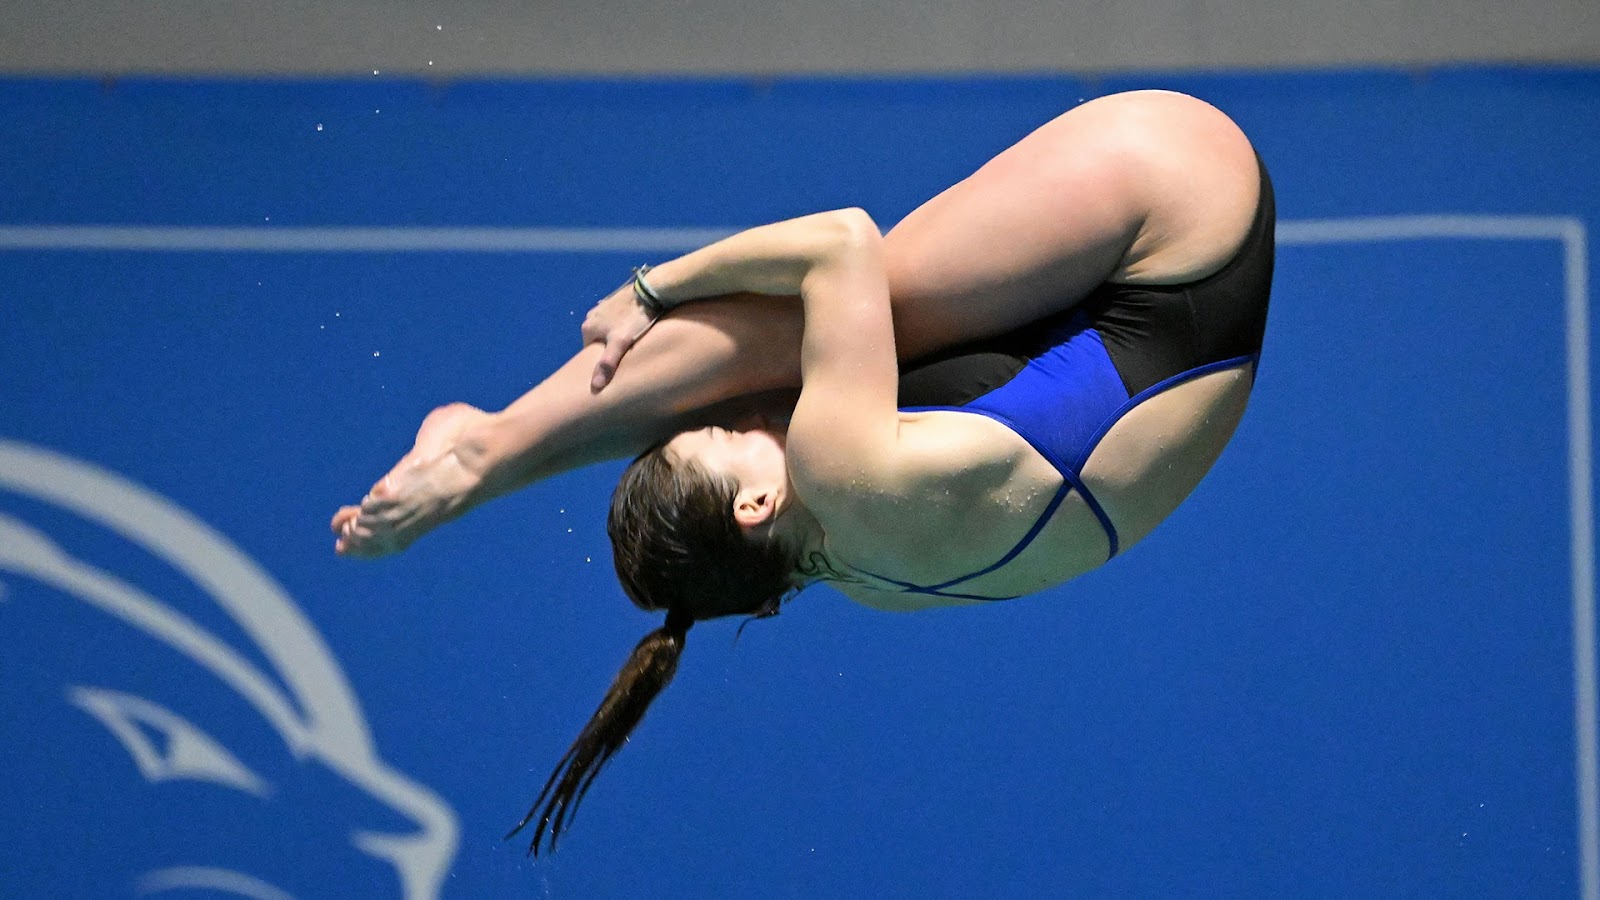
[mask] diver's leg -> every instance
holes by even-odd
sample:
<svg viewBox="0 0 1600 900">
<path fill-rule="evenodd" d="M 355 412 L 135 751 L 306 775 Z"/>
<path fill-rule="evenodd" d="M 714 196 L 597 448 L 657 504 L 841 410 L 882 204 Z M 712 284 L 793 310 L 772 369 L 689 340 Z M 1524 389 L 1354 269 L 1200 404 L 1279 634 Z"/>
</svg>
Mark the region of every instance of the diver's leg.
<svg viewBox="0 0 1600 900">
<path fill-rule="evenodd" d="M 657 323 L 634 347 L 610 384 L 596 394 L 589 385 L 602 345 L 586 345 L 548 377 L 497 414 L 458 403 L 437 409 L 424 421 L 413 448 L 373 488 L 360 505 L 342 507 L 332 520 L 340 552 L 355 556 L 379 556 L 401 550 L 424 533 L 486 501 L 537 481 L 590 463 L 634 454 L 694 422 L 730 419 L 742 408 L 800 384 L 801 306 L 791 298 L 748 296 L 699 302 L 681 307 Z"/>
<path fill-rule="evenodd" d="M 734 399 L 799 385 L 802 308 L 791 298 L 745 296 L 686 304 L 655 324 L 630 352 L 610 384 L 596 394 L 589 383 L 603 345 L 590 343 L 539 385 L 462 437 L 486 463 L 499 467 L 494 493 L 498 494 L 589 463 L 633 455 L 692 423 L 707 420 L 709 409 Z"/>
<path fill-rule="evenodd" d="M 1184 283 L 1211 273 L 1233 255 L 1254 217 L 1259 169 L 1248 140 L 1223 113 L 1197 99 L 1169 92 L 1145 91 L 1103 97 L 1072 109 L 1032 132 L 971 175 L 913 211 L 887 234 L 885 259 L 894 299 L 897 338 L 907 359 L 927 350 L 1012 330 L 1074 306 L 1104 282 Z"/>
</svg>

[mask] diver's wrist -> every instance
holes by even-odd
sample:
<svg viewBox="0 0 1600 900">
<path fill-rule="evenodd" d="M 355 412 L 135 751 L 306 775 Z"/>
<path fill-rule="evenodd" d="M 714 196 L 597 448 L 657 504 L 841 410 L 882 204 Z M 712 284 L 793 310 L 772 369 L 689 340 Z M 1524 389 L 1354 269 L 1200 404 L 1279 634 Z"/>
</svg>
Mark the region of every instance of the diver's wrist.
<svg viewBox="0 0 1600 900">
<path fill-rule="evenodd" d="M 653 319 L 657 319 L 673 307 L 660 292 L 647 276 L 655 268 L 647 264 L 635 267 L 632 271 L 631 289 L 636 300 L 644 311 Z"/>
</svg>

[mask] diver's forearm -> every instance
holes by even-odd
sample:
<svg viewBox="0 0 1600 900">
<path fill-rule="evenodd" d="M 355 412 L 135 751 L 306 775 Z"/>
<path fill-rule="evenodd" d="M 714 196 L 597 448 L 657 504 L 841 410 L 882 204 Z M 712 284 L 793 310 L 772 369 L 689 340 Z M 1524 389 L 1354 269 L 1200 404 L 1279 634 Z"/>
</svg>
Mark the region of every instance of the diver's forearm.
<svg viewBox="0 0 1600 900">
<path fill-rule="evenodd" d="M 656 266 L 648 278 L 663 304 L 669 308 L 701 298 L 723 296 L 736 292 L 793 297 L 802 295 L 802 287 L 810 273 L 846 253 L 870 234 L 872 241 L 882 241 L 878 229 L 867 214 L 858 208 L 819 213 L 752 228 Z"/>
<path fill-rule="evenodd" d="M 635 347 L 611 384 L 598 394 L 590 389 L 590 375 L 602 349 L 597 343 L 585 347 L 542 382 L 501 411 L 464 430 L 455 450 L 464 464 L 482 478 L 476 503 L 516 490 L 528 484 L 590 463 L 636 454 L 688 424 L 699 411 L 735 397 L 798 385 L 801 318 L 799 306 L 787 298 L 745 297 L 700 301 L 661 320 Z"/>
</svg>

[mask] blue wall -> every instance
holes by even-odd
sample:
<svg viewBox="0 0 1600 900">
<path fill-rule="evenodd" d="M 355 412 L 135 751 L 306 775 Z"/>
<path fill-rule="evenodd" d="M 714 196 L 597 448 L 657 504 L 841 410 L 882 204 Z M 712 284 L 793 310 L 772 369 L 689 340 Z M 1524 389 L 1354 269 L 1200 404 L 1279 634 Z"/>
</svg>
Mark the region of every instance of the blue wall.
<svg viewBox="0 0 1600 900">
<path fill-rule="evenodd" d="M 676 682 L 592 793 L 556 857 L 533 862 L 499 836 L 521 815 L 637 638 L 655 624 L 615 587 L 602 520 L 616 466 L 569 474 L 482 509 L 389 561 L 336 560 L 325 521 L 398 457 L 427 410 L 450 399 L 502 406 L 573 351 L 581 312 L 636 264 L 665 252 L 306 252 L 38 249 L 41 231 L 0 232 L 0 504 L 0 794 L 8 797 L 0 896 L 103 897 L 249 875 L 298 897 L 444 896 L 1575 896 L 1579 890 L 1564 309 L 1570 261 L 1557 239 L 1429 239 L 1283 246 L 1259 388 L 1240 434 L 1206 484 L 1156 535 L 1100 571 L 1034 599 L 906 616 L 873 613 L 820 589 L 733 641 L 733 622 L 697 629 Z M 1103 79 L 525 83 L 0 81 L 0 225 L 733 227 L 857 203 L 886 226 L 1041 122 L 1087 97 L 1133 87 L 1175 87 L 1211 100 L 1239 120 L 1273 169 L 1283 221 L 1438 213 L 1600 219 L 1600 71 L 1470 70 Z M 360 833 L 421 836 L 387 857 Z"/>
</svg>

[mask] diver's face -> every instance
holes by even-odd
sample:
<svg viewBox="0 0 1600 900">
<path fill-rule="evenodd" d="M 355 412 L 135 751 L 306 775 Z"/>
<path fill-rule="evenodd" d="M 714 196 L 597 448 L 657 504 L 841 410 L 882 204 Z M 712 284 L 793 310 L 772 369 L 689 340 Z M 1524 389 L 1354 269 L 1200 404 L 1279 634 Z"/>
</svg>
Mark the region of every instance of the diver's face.
<svg viewBox="0 0 1600 900">
<path fill-rule="evenodd" d="M 678 434 L 665 447 L 675 461 L 693 461 L 715 476 L 728 478 L 738 485 L 742 495 L 748 492 L 771 497 L 770 509 L 760 518 L 764 520 L 780 512 L 790 496 L 785 450 L 785 432 L 781 425 L 763 423 L 758 427 L 736 430 L 713 426 Z"/>
</svg>

